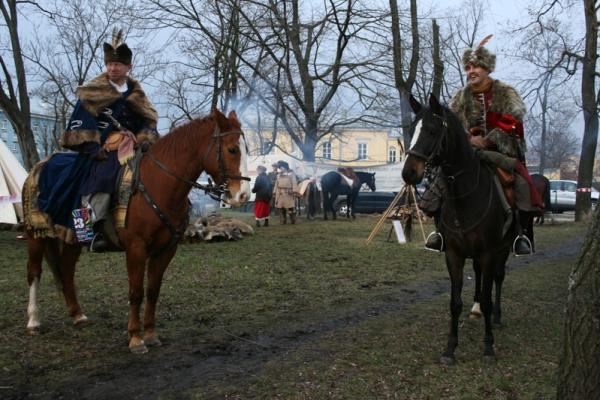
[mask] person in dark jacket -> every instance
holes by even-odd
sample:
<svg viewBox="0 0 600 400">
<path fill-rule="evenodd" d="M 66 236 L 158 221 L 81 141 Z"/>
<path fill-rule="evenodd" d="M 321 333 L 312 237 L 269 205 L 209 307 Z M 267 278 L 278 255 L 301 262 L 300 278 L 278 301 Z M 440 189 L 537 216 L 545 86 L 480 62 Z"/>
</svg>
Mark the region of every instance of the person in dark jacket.
<svg viewBox="0 0 600 400">
<path fill-rule="evenodd" d="M 261 220 L 264 226 L 268 226 L 270 210 L 270 204 L 272 193 L 272 186 L 269 178 L 266 173 L 266 168 L 263 166 L 257 166 L 257 177 L 252 192 L 256 194 L 254 210 L 255 218 L 257 227 L 261 227 Z"/>
</svg>

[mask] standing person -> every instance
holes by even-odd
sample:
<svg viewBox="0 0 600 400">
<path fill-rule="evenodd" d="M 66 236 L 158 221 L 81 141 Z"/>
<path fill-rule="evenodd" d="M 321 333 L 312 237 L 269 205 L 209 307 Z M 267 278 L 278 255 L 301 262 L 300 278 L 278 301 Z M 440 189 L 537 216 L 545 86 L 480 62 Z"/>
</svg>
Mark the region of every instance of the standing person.
<svg viewBox="0 0 600 400">
<path fill-rule="evenodd" d="M 257 167 L 257 177 L 252 192 L 256 194 L 255 199 L 254 212 L 256 223 L 256 227 L 260 227 L 262 220 L 265 227 L 269 225 L 270 204 L 273 190 L 269 178 L 266 173 L 266 168 L 262 165 Z"/>
<path fill-rule="evenodd" d="M 522 232 L 519 221 L 519 210 L 530 212 L 541 209 L 541 198 L 533 186 L 525 161 L 526 145 L 523 129 L 523 119 L 526 112 L 526 108 L 519 94 L 512 86 L 490 77 L 495 67 L 496 56 L 483 46 L 492 38 L 490 34 L 475 48 L 465 50 L 462 59 L 468 81 L 467 86 L 458 90 L 450 101 L 450 108 L 462 121 L 467 131 L 471 144 L 478 152 L 480 157 L 493 167 L 498 167 L 516 177 L 514 187 L 517 206 L 513 213 L 513 217 L 518 229 L 518 233 L 513 245 L 513 252 L 518 255 L 530 254 L 532 250 L 531 242 Z M 439 213 L 441 194 L 444 190 L 442 180 L 437 178 L 423 197 L 422 208 L 429 216 L 435 216 Z M 436 232 L 427 239 L 426 247 L 433 250 L 443 251 L 443 238 Z"/>
<path fill-rule="evenodd" d="M 110 231 L 104 224 L 113 222 L 109 214 L 111 204 L 111 196 L 115 191 L 115 183 L 120 166 L 134 155 L 134 146 L 140 146 L 144 151 L 159 137 L 156 129 L 158 116 L 154 107 L 137 81 L 128 76 L 132 68 L 132 51 L 122 40 L 122 31 L 114 30 L 111 43 L 104 43 L 104 61 L 106 71 L 78 88 L 76 92 L 78 99 L 66 130 L 61 136 L 61 146 L 79 153 L 74 162 L 57 175 L 52 175 L 51 168 L 44 168 L 45 177 L 40 176 L 40 180 L 50 182 L 54 180 L 54 184 L 49 184 L 49 192 L 44 194 L 44 188 L 40 186 L 40 196 L 46 204 L 46 208 L 39 207 L 51 216 L 53 220 L 57 219 L 53 209 L 64 207 L 56 198 L 65 197 L 61 193 L 67 185 L 71 185 L 76 180 L 70 179 L 77 174 L 77 181 L 82 184 L 77 189 L 83 205 L 91 207 L 95 234 L 90 249 L 94 251 L 102 251 L 107 248 L 106 231 Z"/>
<path fill-rule="evenodd" d="M 297 180 L 295 174 L 290 170 L 287 162 L 283 161 L 279 161 L 278 163 L 279 172 L 273 191 L 275 198 L 275 206 L 280 212 L 280 220 L 281 224 L 287 224 L 287 214 L 289 214 L 291 224 L 295 224 L 296 220 L 295 205 L 295 200 L 294 193 L 297 192 Z"/>
</svg>

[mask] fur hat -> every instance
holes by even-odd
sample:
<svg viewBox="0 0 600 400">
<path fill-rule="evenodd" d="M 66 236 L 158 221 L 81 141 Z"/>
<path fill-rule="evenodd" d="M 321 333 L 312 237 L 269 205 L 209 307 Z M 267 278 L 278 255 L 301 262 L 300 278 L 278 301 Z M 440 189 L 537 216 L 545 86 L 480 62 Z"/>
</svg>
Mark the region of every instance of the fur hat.
<svg viewBox="0 0 600 400">
<path fill-rule="evenodd" d="M 119 62 L 126 65 L 130 65 L 132 60 L 132 52 L 128 46 L 122 40 L 123 31 L 119 29 L 118 31 L 116 27 L 113 31 L 112 42 L 110 43 L 105 42 L 103 45 L 104 53 L 104 63 L 107 64 L 111 62 Z"/>
<path fill-rule="evenodd" d="M 284 168 L 285 170 L 289 170 L 289 164 L 286 162 L 281 160 L 277 162 L 278 168 Z"/>
<path fill-rule="evenodd" d="M 483 46 L 492 38 L 493 35 L 488 35 L 483 39 L 477 47 L 473 48 L 466 49 L 463 54 L 462 61 L 465 69 L 469 63 L 487 70 L 492 73 L 495 70 L 496 56 Z"/>
</svg>

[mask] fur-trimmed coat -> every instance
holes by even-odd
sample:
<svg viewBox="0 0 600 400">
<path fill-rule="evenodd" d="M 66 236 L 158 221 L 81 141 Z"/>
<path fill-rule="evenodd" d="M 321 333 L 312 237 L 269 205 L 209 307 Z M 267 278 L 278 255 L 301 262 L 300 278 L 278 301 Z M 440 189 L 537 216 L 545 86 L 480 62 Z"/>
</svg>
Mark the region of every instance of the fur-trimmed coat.
<svg viewBox="0 0 600 400">
<path fill-rule="evenodd" d="M 61 137 L 61 145 L 66 148 L 78 151 L 83 151 L 82 145 L 86 143 L 95 143 L 102 145 L 109 133 L 116 129 L 103 113 L 108 109 L 121 124 L 135 134 L 138 141 L 147 140 L 153 142 L 157 140 L 158 134 L 156 130 L 158 115 L 154 107 L 145 94 L 138 81 L 127 77 L 128 91 L 124 93 L 117 91 L 111 84 L 106 73 L 101 74 L 76 90 L 78 100 L 66 130 Z"/>
<path fill-rule="evenodd" d="M 513 117 L 517 122 L 522 130 L 522 123 L 526 112 L 526 108 L 520 96 L 514 88 L 498 80 L 494 80 L 490 89 L 491 98 L 487 112 L 499 115 L 507 114 Z M 453 97 L 450 102 L 450 109 L 458 115 L 467 129 L 480 125 L 484 114 L 483 103 L 476 98 L 470 86 L 466 86 L 458 91 Z M 485 138 L 492 142 L 495 147 L 495 150 L 503 154 L 523 161 L 523 158 L 526 153 L 526 145 L 524 137 L 506 132 L 498 127 L 490 123 L 491 118 L 488 118 L 487 130 Z"/>
</svg>

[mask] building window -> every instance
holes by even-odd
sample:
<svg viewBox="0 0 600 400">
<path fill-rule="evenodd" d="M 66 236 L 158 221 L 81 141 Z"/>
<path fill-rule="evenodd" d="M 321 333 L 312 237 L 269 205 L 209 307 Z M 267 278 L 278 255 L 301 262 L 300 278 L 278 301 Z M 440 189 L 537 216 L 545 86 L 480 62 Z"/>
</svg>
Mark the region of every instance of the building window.
<svg viewBox="0 0 600 400">
<path fill-rule="evenodd" d="M 322 148 L 322 158 L 325 159 L 331 159 L 331 142 L 324 142 Z"/>
<path fill-rule="evenodd" d="M 367 159 L 367 144 L 365 143 L 358 143 L 358 159 L 362 160 L 363 159 Z"/>
<path fill-rule="evenodd" d="M 392 147 L 389 148 L 388 161 L 390 163 L 395 163 L 396 161 L 396 148 L 392 146 Z"/>
</svg>

